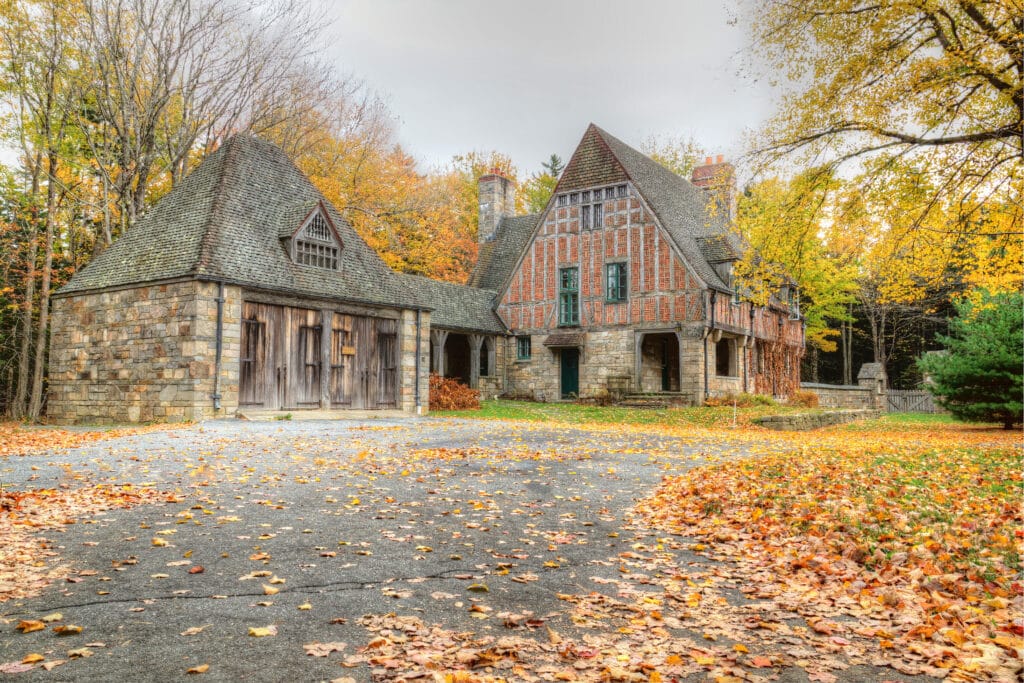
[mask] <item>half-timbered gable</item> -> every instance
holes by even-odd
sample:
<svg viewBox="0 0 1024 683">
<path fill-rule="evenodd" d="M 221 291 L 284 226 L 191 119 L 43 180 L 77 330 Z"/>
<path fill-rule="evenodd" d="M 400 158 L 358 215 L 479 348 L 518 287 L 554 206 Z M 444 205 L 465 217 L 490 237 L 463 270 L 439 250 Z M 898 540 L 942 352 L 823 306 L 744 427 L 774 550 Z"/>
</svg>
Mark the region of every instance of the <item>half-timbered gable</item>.
<svg viewBox="0 0 1024 683">
<path fill-rule="evenodd" d="M 596 396 L 632 391 L 665 393 L 686 402 L 699 402 L 712 393 L 751 391 L 770 385 L 776 394 L 785 393 L 796 381 L 796 362 L 802 349 L 801 326 L 783 306 L 753 307 L 740 296 L 733 279 L 733 266 L 745 248 L 728 229 L 730 200 L 720 192 L 708 193 L 591 124 L 568 163 L 544 212 L 515 224 L 502 222 L 492 238 L 481 245 L 482 258 L 470 282 L 486 282 L 498 289 L 497 311 L 516 340 L 516 354 L 508 369 L 509 392 L 547 400 L 577 396 Z M 768 383 L 757 378 L 770 371 L 756 361 L 759 342 L 765 349 L 778 347 L 790 365 Z M 725 164 L 713 169 L 702 168 L 702 182 L 720 182 Z M 513 246 L 519 250 L 515 259 L 507 255 Z"/>
</svg>

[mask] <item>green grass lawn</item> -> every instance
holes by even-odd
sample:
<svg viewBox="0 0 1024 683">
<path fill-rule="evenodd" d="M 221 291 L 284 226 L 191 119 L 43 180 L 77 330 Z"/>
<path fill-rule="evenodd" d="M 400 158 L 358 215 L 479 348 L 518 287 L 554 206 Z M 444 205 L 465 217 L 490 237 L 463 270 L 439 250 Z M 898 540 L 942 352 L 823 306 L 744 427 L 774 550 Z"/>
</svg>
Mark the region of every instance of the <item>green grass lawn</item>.
<svg viewBox="0 0 1024 683">
<path fill-rule="evenodd" d="M 644 409 L 583 405 L 572 403 L 543 403 L 507 400 L 481 401 L 481 410 L 451 411 L 435 411 L 430 414 L 436 417 L 462 417 L 482 419 L 519 420 L 538 422 L 557 422 L 577 424 L 626 424 L 672 426 L 728 427 L 733 424 L 734 412 L 732 407 L 699 407 L 656 409 Z M 865 425 L 894 427 L 925 428 L 931 425 L 945 425 L 955 422 L 950 416 L 910 413 L 887 414 L 878 419 L 846 425 L 850 429 L 857 430 Z M 782 406 L 756 406 L 735 409 L 735 421 L 737 425 L 749 425 L 752 419 L 768 415 L 798 413 L 823 410 Z"/>
<path fill-rule="evenodd" d="M 455 411 L 435 411 L 431 415 L 443 417 L 468 417 L 482 419 L 498 419 L 549 422 L 607 424 L 643 424 L 666 426 L 727 426 L 733 424 L 733 407 L 708 407 L 649 409 L 592 406 L 572 403 L 544 403 L 504 400 L 481 401 L 481 410 Z M 736 424 L 748 425 L 753 418 L 772 414 L 806 412 L 810 409 L 778 406 L 758 406 L 736 409 Z"/>
</svg>

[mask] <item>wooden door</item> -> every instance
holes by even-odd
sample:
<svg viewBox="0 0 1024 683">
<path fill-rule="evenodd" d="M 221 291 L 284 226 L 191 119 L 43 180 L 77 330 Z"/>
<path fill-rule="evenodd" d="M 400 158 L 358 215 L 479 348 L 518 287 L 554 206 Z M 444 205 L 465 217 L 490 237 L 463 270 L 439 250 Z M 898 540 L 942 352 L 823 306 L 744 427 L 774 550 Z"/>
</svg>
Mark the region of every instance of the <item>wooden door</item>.
<svg viewBox="0 0 1024 683">
<path fill-rule="evenodd" d="M 398 362 L 397 321 L 391 320 L 378 320 L 376 326 L 376 351 L 375 356 L 376 376 L 372 378 L 375 384 L 374 390 L 375 408 L 393 408 L 397 406 L 398 390 Z"/>
<path fill-rule="evenodd" d="M 579 350 L 576 348 L 563 348 L 560 354 L 561 366 L 560 370 L 561 378 L 561 399 L 572 398 L 577 397 L 579 390 Z"/>
<path fill-rule="evenodd" d="M 239 405 L 245 407 L 256 407 L 275 410 L 283 407 L 283 391 L 279 383 L 284 347 L 281 327 L 285 316 L 283 307 L 246 302 L 243 305 L 240 346 L 239 383 Z"/>
<path fill-rule="evenodd" d="M 329 389 L 330 402 L 332 407 L 351 408 L 356 395 L 355 378 L 355 359 L 356 349 L 353 317 L 334 312 L 330 346 Z"/>
<path fill-rule="evenodd" d="M 295 308 L 289 308 L 287 317 L 287 328 L 285 335 L 287 342 L 286 362 L 283 383 L 285 387 L 284 402 L 285 409 L 310 409 L 319 407 L 321 398 L 321 340 L 322 328 L 319 311 Z"/>
</svg>

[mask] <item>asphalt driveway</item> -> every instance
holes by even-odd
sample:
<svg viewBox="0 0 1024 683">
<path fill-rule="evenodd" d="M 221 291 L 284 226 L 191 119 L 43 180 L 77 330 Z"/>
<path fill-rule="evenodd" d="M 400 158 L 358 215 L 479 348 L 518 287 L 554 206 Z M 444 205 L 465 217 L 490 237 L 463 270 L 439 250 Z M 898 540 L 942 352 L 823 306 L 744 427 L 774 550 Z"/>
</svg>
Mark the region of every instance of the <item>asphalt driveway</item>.
<svg viewBox="0 0 1024 683">
<path fill-rule="evenodd" d="M 819 655 L 794 636 L 790 654 L 744 631 L 749 601 L 684 539 L 666 538 L 631 521 L 629 511 L 666 473 L 745 453 L 735 447 L 628 429 L 578 430 L 512 423 L 399 418 L 361 422 L 218 422 L 121 438 L 63 453 L 0 459 L 0 478 L 8 489 L 43 488 L 71 482 L 146 485 L 180 494 L 180 502 L 109 511 L 47 534 L 72 573 L 34 598 L 0 603 L 0 663 L 20 662 L 30 652 L 64 664 L 7 675 L 17 681 L 158 681 L 183 679 L 199 666 L 202 681 L 433 680 L 445 661 L 458 663 L 482 680 L 658 680 L 642 660 L 665 662 L 667 646 L 679 650 L 659 680 L 705 680 L 709 675 L 766 680 L 907 680 L 830 649 L 821 679 L 807 661 Z M 55 613 L 83 631 L 62 637 L 48 629 L 20 634 L 15 624 Z"/>
</svg>

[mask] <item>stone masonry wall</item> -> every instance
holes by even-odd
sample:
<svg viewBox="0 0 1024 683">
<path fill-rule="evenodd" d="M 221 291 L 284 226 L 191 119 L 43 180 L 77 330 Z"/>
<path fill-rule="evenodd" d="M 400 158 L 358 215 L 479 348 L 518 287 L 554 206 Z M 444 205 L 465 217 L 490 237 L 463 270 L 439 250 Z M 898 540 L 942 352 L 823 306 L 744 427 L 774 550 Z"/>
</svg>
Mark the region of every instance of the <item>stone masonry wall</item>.
<svg viewBox="0 0 1024 683">
<path fill-rule="evenodd" d="M 48 420 L 60 424 L 199 420 L 231 412 L 237 404 L 238 364 L 241 309 L 241 297 L 238 288 L 226 287 L 221 383 L 222 409 L 215 413 L 212 402 L 216 330 L 217 284 L 190 281 L 63 297 L 55 300 L 51 343 Z"/>
<path fill-rule="evenodd" d="M 830 408 L 876 408 L 871 388 L 852 385 L 831 385 L 812 383 L 801 383 L 801 389 L 811 391 L 818 395 L 820 406 Z"/>
<path fill-rule="evenodd" d="M 400 373 L 400 390 L 399 409 L 415 414 L 416 410 L 415 390 L 416 374 L 416 311 L 407 310 L 402 312 L 400 339 L 401 348 L 399 361 Z M 420 414 L 427 414 L 429 401 L 430 335 L 430 313 L 425 311 L 420 313 L 420 374 L 419 378 L 420 404 Z"/>
<path fill-rule="evenodd" d="M 612 329 L 587 332 L 586 347 L 581 350 L 579 369 L 579 394 L 582 399 L 603 396 L 608 392 L 610 381 L 614 383 L 615 378 L 632 377 L 634 373 L 634 332 L 629 329 Z M 513 356 L 508 364 L 508 393 L 514 396 L 546 401 L 560 401 L 560 349 L 552 349 L 542 344 L 548 335 L 533 335 L 531 339 L 532 355 L 529 360 L 517 360 Z"/>
</svg>

